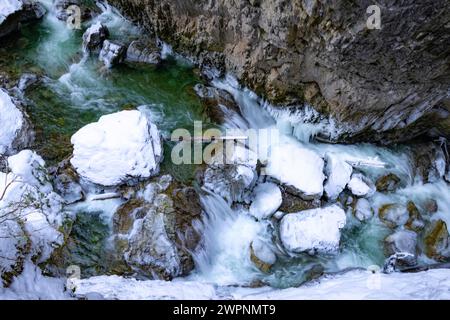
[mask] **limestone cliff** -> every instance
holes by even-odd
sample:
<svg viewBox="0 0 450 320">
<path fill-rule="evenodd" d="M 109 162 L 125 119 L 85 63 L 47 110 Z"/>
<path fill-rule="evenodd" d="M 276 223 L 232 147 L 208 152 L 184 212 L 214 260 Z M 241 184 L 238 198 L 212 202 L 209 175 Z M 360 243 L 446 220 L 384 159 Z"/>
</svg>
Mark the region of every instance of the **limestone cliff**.
<svg viewBox="0 0 450 320">
<path fill-rule="evenodd" d="M 436 136 L 450 134 L 450 2 L 446 0 L 380 0 L 375 2 L 368 0 L 183 0 L 111 0 L 110 3 L 120 8 L 126 15 L 142 25 L 151 33 L 172 44 L 177 51 L 190 55 L 203 65 L 213 65 L 224 72 L 232 72 L 243 83 L 274 104 L 296 106 L 308 103 L 325 115 L 332 114 L 340 123 L 348 125 L 347 132 L 339 138 L 345 141 L 378 141 L 385 142 L 402 141 L 426 133 Z M 370 14 L 365 11 L 372 4 L 377 4 L 381 10 L 381 29 L 368 29 L 366 23 Z"/>
</svg>

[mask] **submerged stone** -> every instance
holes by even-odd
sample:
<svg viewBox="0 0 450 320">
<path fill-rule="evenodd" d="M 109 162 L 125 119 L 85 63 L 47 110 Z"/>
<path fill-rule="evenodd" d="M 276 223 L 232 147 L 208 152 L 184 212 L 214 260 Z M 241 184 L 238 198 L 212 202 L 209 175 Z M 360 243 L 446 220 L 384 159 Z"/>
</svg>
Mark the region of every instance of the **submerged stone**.
<svg viewBox="0 0 450 320">
<path fill-rule="evenodd" d="M 399 177 L 396 175 L 392 173 L 389 174 L 381 177 L 376 181 L 376 187 L 377 191 L 382 192 L 392 192 L 396 190 L 399 186 L 401 181 Z"/>
</svg>

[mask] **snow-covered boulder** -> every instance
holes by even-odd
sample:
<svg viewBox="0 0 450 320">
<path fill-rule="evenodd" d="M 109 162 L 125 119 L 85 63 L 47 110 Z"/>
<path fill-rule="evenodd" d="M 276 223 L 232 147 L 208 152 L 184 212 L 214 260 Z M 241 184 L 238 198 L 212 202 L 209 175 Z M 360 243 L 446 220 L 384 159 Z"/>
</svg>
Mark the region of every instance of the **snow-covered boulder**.
<svg viewBox="0 0 450 320">
<path fill-rule="evenodd" d="M 354 195 L 360 197 L 369 197 L 373 195 L 375 193 L 376 189 L 373 183 L 363 175 L 359 173 L 354 173 L 351 178 L 347 185 L 347 187 L 351 192 Z"/>
<path fill-rule="evenodd" d="M 329 153 L 326 156 L 326 163 L 325 170 L 327 178 L 324 188 L 325 193 L 330 200 L 336 200 L 339 195 L 345 188 L 347 184 L 350 180 L 353 169 L 352 166 L 335 154 Z"/>
<path fill-rule="evenodd" d="M 28 146 L 32 139 L 32 135 L 29 122 L 27 118 L 15 104 L 7 92 L 0 88 L 0 122 L 1 126 L 0 131 L 0 154 L 6 155 L 11 154 L 20 149 Z"/>
<path fill-rule="evenodd" d="M 253 191 L 253 197 L 254 199 L 249 209 L 249 213 L 255 217 L 259 219 L 267 219 L 276 212 L 281 205 L 282 201 L 282 194 L 280 188 L 276 184 L 267 182 L 257 185 Z"/>
<path fill-rule="evenodd" d="M 325 178 L 323 173 L 324 163 L 323 159 L 315 152 L 305 148 L 295 141 L 288 140 L 277 145 L 271 147 L 266 170 L 266 174 L 275 178 L 285 185 L 291 186 L 298 191 L 300 196 L 306 200 L 322 197 L 323 192 L 323 182 Z"/>
<path fill-rule="evenodd" d="M 25 150 L 8 158 L 8 163 L 11 173 L 0 173 L 0 235 L 2 239 L 0 247 L 0 272 L 9 272 L 5 267 L 4 257 L 8 257 L 7 264 L 14 266 L 14 275 L 18 275 L 22 270 L 21 266 L 25 258 L 31 258 L 36 263 L 42 263 L 49 259 L 54 249 L 62 244 L 64 240 L 63 234 L 59 230 L 65 219 L 71 216 L 63 212 L 62 199 L 54 192 L 51 184 L 48 180 L 44 161 L 36 153 L 29 150 Z M 16 249 L 8 251 L 13 245 Z M 3 254 L 7 248 L 7 253 Z M 13 254 L 13 259 L 9 256 Z"/>
<path fill-rule="evenodd" d="M 396 253 L 400 253 L 405 252 L 415 256 L 416 254 L 417 239 L 417 235 L 415 232 L 407 230 L 399 230 L 385 238 L 385 248 L 387 255 L 392 255 Z"/>
<path fill-rule="evenodd" d="M 374 211 L 370 203 L 367 199 L 363 198 L 362 198 L 355 200 L 357 201 L 354 208 L 354 214 L 356 218 L 360 221 L 365 221 L 369 219 L 374 215 Z"/>
<path fill-rule="evenodd" d="M 101 49 L 104 42 L 109 35 L 109 31 L 107 27 L 101 23 L 97 22 L 88 28 L 83 35 L 83 48 L 85 52 L 97 52 Z"/>
<path fill-rule="evenodd" d="M 269 272 L 271 267 L 275 263 L 277 259 L 275 254 L 268 244 L 263 241 L 259 239 L 255 239 L 250 246 L 250 256 L 251 260 L 255 265 L 258 269 L 264 272 Z"/>
<path fill-rule="evenodd" d="M 297 213 L 288 214 L 283 217 L 280 223 L 280 238 L 283 245 L 288 252 L 294 253 L 308 252 L 312 254 L 317 252 L 322 253 L 333 253 L 337 251 L 339 247 L 341 233 L 340 230 L 346 225 L 346 216 L 344 210 L 337 205 L 333 205 L 328 207 L 302 211 Z"/>
<path fill-rule="evenodd" d="M 115 65 L 122 63 L 124 61 L 126 53 L 126 48 L 124 45 L 107 40 L 104 40 L 102 48 L 99 54 L 99 59 L 103 62 L 106 67 L 110 68 Z"/>
<path fill-rule="evenodd" d="M 85 126 L 72 136 L 71 142 L 75 146 L 71 163 L 80 176 L 93 183 L 106 186 L 118 185 L 130 179 L 137 179 L 148 178 L 155 175 L 159 172 L 159 165 L 162 160 L 163 154 L 160 132 L 157 128 L 144 113 L 135 110 L 120 112 L 100 117 L 99 121 Z"/>
</svg>

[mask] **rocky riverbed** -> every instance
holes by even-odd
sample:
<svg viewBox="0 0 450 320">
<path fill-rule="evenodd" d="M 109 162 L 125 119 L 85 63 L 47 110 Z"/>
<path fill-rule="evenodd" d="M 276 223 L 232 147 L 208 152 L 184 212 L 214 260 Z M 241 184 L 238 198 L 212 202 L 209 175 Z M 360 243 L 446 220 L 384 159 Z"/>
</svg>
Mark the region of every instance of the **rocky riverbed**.
<svg viewBox="0 0 450 320">
<path fill-rule="evenodd" d="M 449 87 L 445 58 L 409 56 L 410 67 L 400 75 L 358 68 L 361 59 L 341 51 L 357 53 L 373 36 L 361 30 L 353 9 L 338 1 L 326 9 L 320 1 L 291 2 L 275 23 L 282 1 L 242 3 L 239 18 L 233 18 L 226 32 L 220 19 L 234 15 L 235 7 L 219 1 L 210 9 L 205 2 L 164 5 L 165 1 L 113 1 L 126 15 L 104 2 L 10 0 L 0 7 L 0 298 L 85 298 L 89 299 L 164 298 L 278 298 L 335 297 L 340 287 L 346 298 L 410 298 L 416 295 L 415 280 L 423 280 L 423 298 L 440 298 L 431 294 L 437 280 L 446 277 L 449 259 L 450 181 L 446 103 Z M 183 143 L 170 136 L 177 128 L 188 134 L 195 131 L 194 121 L 202 121 L 204 130 L 254 136 L 258 143 L 235 138 L 223 150 L 220 139 L 200 146 L 200 151 L 212 149 L 210 160 L 192 164 L 175 164 L 173 151 Z M 388 69 L 393 41 L 392 36 L 375 52 L 373 47 L 364 53 Z M 67 28 L 65 10 L 71 5 L 79 5 L 83 13 L 81 30 Z M 448 34 L 429 30 L 433 37 L 418 37 L 416 46 L 438 50 Z M 446 17 L 435 5 L 436 14 L 419 26 L 404 31 L 403 36 L 414 34 Z M 381 33 L 391 34 L 396 15 L 406 11 L 396 4 Z M 419 60 L 429 68 L 419 83 L 410 83 Z M 394 93 L 381 94 L 381 73 Z M 352 39 L 342 30 L 355 23 Z M 289 27 L 303 22 L 310 32 Z M 343 10 L 351 13 L 346 21 L 338 14 Z M 439 122 L 423 126 L 439 114 Z M 209 26 L 201 37 L 197 32 L 202 26 Z M 429 4 L 423 3 L 416 10 L 426 10 Z M 198 143 L 187 149 L 195 154 Z M 305 34 L 321 34 L 321 40 Z M 159 16 L 163 7 L 168 17 Z M 428 268 L 438 269 L 413 275 Z M 403 292 L 394 288 L 402 283 Z M 271 52 L 273 57 L 258 57 Z M 276 132 L 271 141 L 266 135 Z"/>
</svg>

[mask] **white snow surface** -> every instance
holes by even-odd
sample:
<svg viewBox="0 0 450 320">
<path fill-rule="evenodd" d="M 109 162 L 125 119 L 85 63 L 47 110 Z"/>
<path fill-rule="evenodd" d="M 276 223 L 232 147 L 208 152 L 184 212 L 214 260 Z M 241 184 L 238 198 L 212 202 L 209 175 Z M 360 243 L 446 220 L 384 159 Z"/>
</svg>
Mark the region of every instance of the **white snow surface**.
<svg viewBox="0 0 450 320">
<path fill-rule="evenodd" d="M 0 24 L 2 24 L 7 17 L 17 11 L 21 10 L 23 5 L 22 1 L 18 0 L 1 0 L 0 5 Z"/>
<path fill-rule="evenodd" d="M 2 89 L 0 89 L 0 125 L 1 123 L 0 132 L 0 154 L 10 152 L 13 146 L 13 143 L 21 129 L 24 123 L 23 113 L 18 109 L 11 99 L 8 93 Z"/>
<path fill-rule="evenodd" d="M 8 288 L 2 288 L 1 283 L 0 284 L 0 300 L 69 300 L 71 297 L 64 287 L 65 283 L 64 279 L 48 277 L 43 275 L 39 267 L 35 266 L 29 259 L 25 264 L 23 272 L 17 277 L 14 280 Z"/>
<path fill-rule="evenodd" d="M 347 184 L 350 180 L 353 169 L 352 166 L 342 159 L 336 154 L 332 153 L 328 153 L 326 156 L 327 163 L 325 169 L 326 169 L 327 179 L 324 188 L 324 190 L 328 198 L 334 201 L 345 188 Z"/>
<path fill-rule="evenodd" d="M 276 184 L 267 182 L 257 185 L 253 191 L 254 199 L 249 209 L 249 213 L 259 219 L 266 219 L 275 213 L 282 203 L 282 196 L 280 188 Z"/>
<path fill-rule="evenodd" d="M 366 197 L 371 196 L 375 192 L 374 188 L 364 181 L 364 176 L 361 174 L 353 174 L 350 180 L 347 185 L 348 189 L 356 196 L 362 197 Z"/>
<path fill-rule="evenodd" d="M 293 139 L 287 138 L 279 144 L 271 147 L 267 166 L 265 171 L 267 175 L 274 177 L 284 184 L 292 186 L 300 191 L 304 196 L 311 197 L 320 197 L 323 193 L 323 182 L 325 178 L 323 173 L 324 161 L 318 154 L 311 150 L 305 148 L 299 143 Z"/>
<path fill-rule="evenodd" d="M 320 299 L 331 300 L 343 299 L 348 300 L 355 300 L 370 299 L 374 300 L 425 299 L 450 299 L 450 269 L 435 269 L 417 273 L 398 273 L 384 274 L 361 270 L 352 271 L 339 275 L 330 275 L 305 285 L 296 288 L 276 289 L 268 287 L 254 288 L 218 287 L 209 283 L 193 281 L 176 281 L 168 282 L 155 280 L 141 281 L 114 276 L 101 276 L 78 280 L 74 280 L 76 287 L 75 294 L 82 295 L 97 293 L 108 299 L 189 299 L 198 300 L 221 299 L 252 300 L 316 300 Z"/>
<path fill-rule="evenodd" d="M 134 300 L 207 300 L 217 298 L 214 285 L 192 281 L 163 281 L 157 280 L 139 281 L 135 279 L 128 279 L 118 276 L 99 276 L 86 279 L 74 279 L 72 280 L 76 288 L 74 294 L 81 295 L 85 295 L 91 293 L 100 293 L 105 299 Z"/>
<path fill-rule="evenodd" d="M 307 251 L 312 253 L 317 252 L 325 253 L 338 251 L 341 236 L 340 231 L 346 224 L 346 216 L 344 210 L 337 205 L 332 205 L 327 207 L 307 210 L 296 213 L 288 214 L 283 217 L 280 224 L 280 238 L 283 245 L 289 253 L 299 253 Z"/>
<path fill-rule="evenodd" d="M 74 146 L 74 152 L 71 162 L 81 176 L 89 181 L 99 185 L 110 186 L 117 185 L 131 178 L 149 178 L 159 172 L 159 164 L 162 159 L 162 145 L 159 131 L 146 115 L 136 110 L 131 111 L 123 111 L 101 117 L 98 122 L 88 124 L 73 135 L 71 141 Z"/>
</svg>

